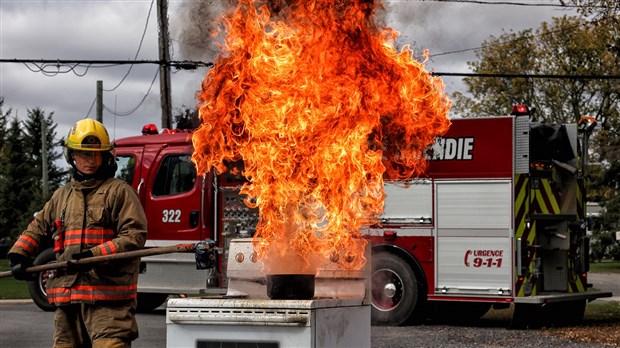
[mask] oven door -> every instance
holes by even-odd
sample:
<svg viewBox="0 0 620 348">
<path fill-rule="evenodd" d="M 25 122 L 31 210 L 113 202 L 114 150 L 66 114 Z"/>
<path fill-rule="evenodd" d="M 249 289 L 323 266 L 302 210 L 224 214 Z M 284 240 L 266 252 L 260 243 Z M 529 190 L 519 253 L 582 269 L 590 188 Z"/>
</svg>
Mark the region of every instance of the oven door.
<svg viewBox="0 0 620 348">
<path fill-rule="evenodd" d="M 336 299 L 314 300 L 263 300 L 241 299 L 169 299 L 167 307 L 166 319 L 167 325 L 167 347 L 226 348 L 233 348 L 245 346 L 249 344 L 253 347 L 269 348 L 300 347 L 370 347 L 370 305 L 362 305 L 361 300 L 340 300 Z"/>
</svg>

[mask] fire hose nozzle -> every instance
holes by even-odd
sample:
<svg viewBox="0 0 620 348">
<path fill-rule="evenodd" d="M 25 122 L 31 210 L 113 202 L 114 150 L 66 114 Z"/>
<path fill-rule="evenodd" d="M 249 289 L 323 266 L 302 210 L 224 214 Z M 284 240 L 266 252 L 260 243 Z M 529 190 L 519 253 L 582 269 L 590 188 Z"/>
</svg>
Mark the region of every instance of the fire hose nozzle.
<svg viewBox="0 0 620 348">
<path fill-rule="evenodd" d="M 205 239 L 207 240 L 196 243 L 195 250 L 196 269 L 201 270 L 215 268 L 217 259 L 216 251 L 217 252 L 214 241 L 210 239 Z"/>
</svg>

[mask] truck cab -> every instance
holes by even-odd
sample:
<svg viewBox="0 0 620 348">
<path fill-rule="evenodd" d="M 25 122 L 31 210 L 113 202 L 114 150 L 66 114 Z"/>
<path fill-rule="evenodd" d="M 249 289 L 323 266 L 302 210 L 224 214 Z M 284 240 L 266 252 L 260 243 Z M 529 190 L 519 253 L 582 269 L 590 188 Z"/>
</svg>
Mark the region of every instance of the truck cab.
<svg viewBox="0 0 620 348">
<path fill-rule="evenodd" d="M 191 133 L 184 131 L 164 131 L 160 135 L 154 125 L 146 125 L 143 130 L 143 135 L 115 140 L 115 153 L 118 167 L 116 176 L 131 184 L 137 191 L 147 216 L 148 226 L 148 238 L 145 247 L 160 247 L 209 239 L 216 239 L 214 233 L 214 214 L 212 210 L 213 190 L 204 183 L 213 183 L 212 173 L 198 178 L 192 159 Z M 161 305 L 170 293 L 199 293 L 204 291 L 209 283 L 217 282 L 215 271 L 196 270 L 194 255 L 189 253 L 175 253 L 142 258 L 138 287 L 140 307 L 145 310 Z"/>
</svg>

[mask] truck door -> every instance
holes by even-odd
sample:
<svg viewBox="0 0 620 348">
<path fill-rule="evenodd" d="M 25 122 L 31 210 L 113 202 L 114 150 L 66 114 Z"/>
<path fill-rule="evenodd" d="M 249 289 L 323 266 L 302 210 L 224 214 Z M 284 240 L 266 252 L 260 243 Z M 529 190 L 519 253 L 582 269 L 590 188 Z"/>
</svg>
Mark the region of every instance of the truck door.
<svg viewBox="0 0 620 348">
<path fill-rule="evenodd" d="M 157 156 L 146 181 L 147 197 L 145 204 L 145 209 L 148 221 L 149 237 L 149 244 L 157 246 L 191 242 L 201 240 L 201 229 L 202 223 L 200 214 L 201 204 L 201 192 L 202 178 L 197 178 L 195 167 L 191 160 L 191 150 L 186 146 L 170 146 L 162 149 Z"/>
</svg>

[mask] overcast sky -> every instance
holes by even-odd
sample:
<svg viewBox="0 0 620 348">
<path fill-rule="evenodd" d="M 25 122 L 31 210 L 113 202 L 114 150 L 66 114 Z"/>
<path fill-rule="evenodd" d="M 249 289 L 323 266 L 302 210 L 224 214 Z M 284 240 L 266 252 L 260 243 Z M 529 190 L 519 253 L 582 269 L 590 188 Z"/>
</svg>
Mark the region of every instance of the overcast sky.
<svg viewBox="0 0 620 348">
<path fill-rule="evenodd" d="M 153 0 L 68 0 L 62 1 L 14 0 L 0 0 L 0 59 L 131 60 L 135 57 L 148 17 L 148 27 L 137 58 L 141 60 L 158 60 L 158 36 L 156 3 L 148 16 Z M 497 5 L 430 1 L 391 1 L 387 0 L 387 24 L 402 33 L 398 44 L 411 44 L 416 50 L 429 49 L 431 55 L 477 47 L 491 35 L 498 36 L 504 31 L 538 28 L 541 22 L 572 12 L 556 7 Z M 53 111 L 59 138 L 66 135 L 71 125 L 77 120 L 87 116 L 96 118 L 96 110 L 92 107 L 96 94 L 96 80 L 102 80 L 104 89 L 110 90 L 117 86 L 129 69 L 129 65 L 101 68 L 76 68 L 74 72 L 52 74 L 53 68 L 47 67 L 48 73 L 34 72 L 36 66 L 11 63 L 0 63 L 0 96 L 4 98 L 4 113 L 10 108 L 22 120 L 32 107 L 41 107 L 48 113 Z M 208 56 L 195 46 L 197 40 L 204 40 L 202 35 L 190 35 L 199 32 L 199 25 L 188 17 L 191 8 L 196 15 L 197 0 L 169 1 L 169 13 L 172 44 L 172 60 L 203 59 Z M 118 114 L 134 109 L 145 96 L 158 69 L 157 65 L 135 65 L 126 79 L 113 91 L 104 92 L 104 105 Z M 104 110 L 103 120 L 114 139 L 139 134 L 143 124 L 153 123 L 161 127 L 159 83 L 157 78 L 144 102 L 132 115 L 121 117 Z M 195 105 L 195 95 L 207 70 L 203 68 L 192 72 L 172 70 L 172 108 L 191 107 Z M 427 68 L 440 72 L 469 72 L 466 62 L 475 59 L 473 50 L 462 53 L 436 56 L 427 64 Z M 444 78 L 448 93 L 464 88 L 459 77 Z M 555 0 L 511 0 L 515 2 L 535 5 L 559 3 Z"/>
</svg>

